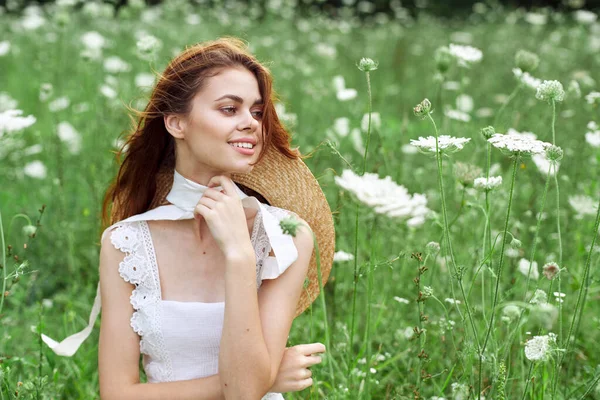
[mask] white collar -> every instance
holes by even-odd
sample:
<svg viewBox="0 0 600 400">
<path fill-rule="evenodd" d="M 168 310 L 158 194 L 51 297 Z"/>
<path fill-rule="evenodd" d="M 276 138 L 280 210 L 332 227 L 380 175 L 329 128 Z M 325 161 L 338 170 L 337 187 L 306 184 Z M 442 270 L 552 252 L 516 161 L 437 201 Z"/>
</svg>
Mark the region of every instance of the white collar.
<svg viewBox="0 0 600 400">
<path fill-rule="evenodd" d="M 248 196 L 234 183 L 236 191 L 242 200 L 243 208 L 253 208 L 261 213 L 261 220 L 270 243 L 275 255 L 264 260 L 261 276 L 264 279 L 274 279 L 283 273 L 299 256 L 292 237 L 283 233 L 279 224 L 280 219 L 269 206 L 261 203 L 254 197 Z M 171 204 L 155 208 L 144 213 L 132 216 L 109 227 L 102 233 L 102 240 L 109 231 L 123 223 L 127 222 L 157 220 L 178 220 L 194 218 L 193 210 L 205 191 L 208 187 L 190 180 L 175 171 L 172 189 L 166 198 Z M 60 343 L 43 334 L 42 339 L 56 354 L 64 356 L 72 356 L 91 332 L 100 310 L 101 303 L 100 292 L 100 284 L 98 284 L 95 300 L 89 318 L 88 326 L 81 331 L 66 338 Z"/>
</svg>

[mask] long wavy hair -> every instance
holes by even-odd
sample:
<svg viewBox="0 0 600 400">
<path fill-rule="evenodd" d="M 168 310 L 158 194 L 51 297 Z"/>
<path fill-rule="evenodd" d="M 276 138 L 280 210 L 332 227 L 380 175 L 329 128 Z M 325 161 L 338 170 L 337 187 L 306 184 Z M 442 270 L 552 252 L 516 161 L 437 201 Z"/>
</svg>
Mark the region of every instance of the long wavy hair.
<svg viewBox="0 0 600 400">
<path fill-rule="evenodd" d="M 243 67 L 252 72 L 257 79 L 260 93 L 263 100 L 262 137 L 264 144 L 257 163 L 263 158 L 266 149 L 270 146 L 275 146 L 277 150 L 291 159 L 302 158 L 298 151 L 289 147 L 290 135 L 281 123 L 274 108 L 274 102 L 279 99 L 272 88 L 272 77 L 270 71 L 250 53 L 246 44 L 238 38 L 225 37 L 212 41 L 197 44 L 185 50 L 171 61 L 161 75 L 152 91 L 149 101 L 144 111 L 128 108 L 136 117 L 130 115 L 133 127 L 127 139 L 116 155 L 117 163 L 124 157 L 118 173 L 106 192 L 102 207 L 102 225 L 103 229 L 110 225 L 134 215 L 145 212 L 152 208 L 157 188 L 157 178 L 160 171 L 171 170 L 175 167 L 175 141 L 166 129 L 163 116 L 170 114 L 188 115 L 192 107 L 191 100 L 206 84 L 208 79 L 224 68 L 233 67 Z"/>
</svg>

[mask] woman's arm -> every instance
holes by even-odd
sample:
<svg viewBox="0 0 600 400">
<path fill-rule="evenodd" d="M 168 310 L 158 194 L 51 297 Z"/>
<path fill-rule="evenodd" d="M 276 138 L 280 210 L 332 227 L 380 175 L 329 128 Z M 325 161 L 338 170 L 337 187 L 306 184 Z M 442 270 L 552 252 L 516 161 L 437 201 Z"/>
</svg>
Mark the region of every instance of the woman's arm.
<svg viewBox="0 0 600 400">
<path fill-rule="evenodd" d="M 222 377 L 222 389 L 226 399 L 258 399 L 265 394 L 275 381 L 284 352 L 287 339 L 308 268 L 313 249 L 312 233 L 303 227 L 294 239 L 298 252 L 298 259 L 277 279 L 264 281 L 257 297 L 256 288 L 255 252 L 249 244 L 241 247 L 238 253 L 227 257 L 226 268 L 226 286 L 225 313 L 219 358 L 219 372 Z"/>
<path fill-rule="evenodd" d="M 100 256 L 100 281 L 102 305 L 102 313 L 98 355 L 100 392 L 101 398 L 105 400 L 114 399 L 125 400 L 132 399 L 143 399 L 147 400 L 172 398 L 183 399 L 224 399 L 219 376 L 215 375 L 205 378 L 191 380 L 161 383 L 139 383 L 139 360 L 140 356 L 139 345 L 140 338 L 133 330 L 130 324 L 130 320 L 134 310 L 130 302 L 130 298 L 134 285 L 125 282 L 120 276 L 118 271 L 119 263 L 124 259 L 124 254 L 112 246 L 108 234 L 103 241 Z"/>
</svg>

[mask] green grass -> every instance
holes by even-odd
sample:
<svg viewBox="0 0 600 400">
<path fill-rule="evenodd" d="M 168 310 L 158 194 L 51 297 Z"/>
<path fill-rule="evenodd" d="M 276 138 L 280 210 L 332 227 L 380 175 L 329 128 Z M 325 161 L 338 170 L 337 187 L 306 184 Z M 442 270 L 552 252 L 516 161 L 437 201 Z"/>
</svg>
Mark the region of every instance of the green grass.
<svg viewBox="0 0 600 400">
<path fill-rule="evenodd" d="M 97 285 L 101 200 L 117 168 L 113 155 L 115 140 L 130 127 L 124 103 L 142 107 L 148 92 L 134 86 L 136 74 L 162 70 L 174 54 L 188 45 L 226 35 L 243 37 L 260 60 L 268 62 L 287 113 L 297 114 L 297 123 L 290 126 L 294 144 L 304 153 L 317 150 L 306 162 L 318 179 L 334 213 L 337 249 L 353 254 L 356 233 L 358 275 L 356 309 L 353 319 L 354 262 L 336 262 L 326 288 L 328 326 L 332 344 L 323 364 L 312 368 L 316 383 L 310 390 L 286 394 L 285 398 L 376 399 L 452 398 L 452 384 L 465 384 L 472 399 L 480 389 L 487 399 L 597 398 L 600 356 L 595 343 L 600 339 L 598 251 L 587 251 L 599 229 L 592 214 L 579 219 L 568 198 L 583 193 L 598 203 L 600 150 L 585 143 L 586 124 L 600 121 L 598 104 L 588 104 L 583 96 L 599 89 L 600 52 L 596 49 L 600 28 L 575 23 L 570 14 L 552 14 L 546 25 L 535 26 L 523 21 L 523 11 L 490 9 L 461 20 L 438 20 L 423 11 L 417 19 L 330 21 L 318 14 L 302 17 L 292 9 L 269 10 L 259 18 L 241 6 L 189 9 L 174 1 L 154 22 L 142 22 L 137 10 L 127 10 L 116 18 L 87 16 L 83 13 L 47 10 L 48 23 L 33 32 L 17 29 L 18 16 L 0 14 L 0 37 L 11 42 L 10 53 L 0 57 L 0 89 L 18 102 L 16 108 L 38 119 L 32 127 L 0 136 L 0 209 L 5 242 L 13 247 L 5 259 L 7 295 L 0 311 L 0 383 L 2 398 L 98 398 L 97 348 L 99 325 L 73 358 L 58 357 L 39 341 L 40 319 L 43 332 L 58 340 L 85 327 Z M 516 87 L 514 55 L 521 48 L 539 54 L 540 67 L 531 74 L 541 79 L 559 80 L 566 89 L 572 79 L 580 83 L 582 98 L 569 91 L 564 101 L 556 103 L 556 144 L 565 151 L 556 180 L 547 181 L 529 157 L 518 160 L 509 219 L 507 213 L 514 160 L 491 148 L 492 175 L 503 175 L 504 183 L 489 195 L 489 232 L 486 240 L 485 196 L 457 183 L 456 161 L 474 164 L 486 171 L 488 149 L 480 129 L 491 124 L 502 134 L 509 128 L 534 132 L 541 141 L 552 142 L 552 106 L 535 98 L 535 90 L 524 87 L 506 105 L 497 121 L 491 116 L 476 116 L 482 107 L 497 112 Z M 412 193 L 424 193 L 435 215 L 419 227 L 409 228 L 403 220 L 375 214 L 369 207 L 358 204 L 358 233 L 355 229 L 357 200 L 333 181 L 348 165 L 324 143 L 337 118 L 348 117 L 352 128 L 358 128 L 369 104 L 365 75 L 355 65 L 364 56 L 379 61 L 378 69 L 370 73 L 373 111 L 380 113 L 381 125 L 372 124 L 365 171 L 389 177 Z M 434 104 L 431 116 L 442 134 L 472 138 L 463 150 L 443 159 L 442 178 L 454 263 L 443 240 L 444 223 L 436 159 L 430 155 L 406 154 L 401 148 L 412 139 L 435 134 L 431 120 L 414 117 L 412 108 L 426 97 Z M 470 33 L 471 45 L 483 50 L 483 60 L 467 69 L 452 65 L 443 80 L 458 82 L 458 90 L 440 89 L 433 52 L 439 47 L 457 41 L 456 32 Z M 81 58 L 81 34 L 96 30 L 110 42 L 102 57 L 117 55 L 131 65 L 131 71 L 113 74 L 118 98 L 109 100 L 98 91 L 108 75 L 100 61 Z M 322 302 L 318 301 L 293 322 L 289 345 L 326 340 Z M 540 271 L 548 260 L 556 260 L 562 269 L 559 291 L 566 294 L 559 315 L 549 319 L 527 303 L 536 287 L 550 293 L 549 302 L 558 307 L 551 292 L 558 290 L 558 280 L 548 281 Z M 557 334 L 558 346 L 569 351 L 555 353 L 551 360 L 533 363 L 525 358 L 524 345 L 533 335 Z M 503 256 L 495 315 L 481 366 L 477 343 L 483 345 L 492 311 L 503 237 L 508 249 L 511 234 L 522 242 L 516 257 Z M 150 63 L 136 56 L 136 32 L 143 29 L 163 42 L 156 59 Z M 337 152 L 361 173 L 365 155 L 349 136 L 335 137 Z M 444 118 L 444 106 L 454 107 L 458 94 L 470 95 L 475 105 L 470 123 Z M 57 125 L 66 120 L 82 135 L 81 151 L 75 155 L 57 136 Z M 518 269 L 519 258 L 530 259 L 538 230 L 535 257 L 541 278 L 529 281 Z M 335 75 L 344 76 L 346 87 L 358 90 L 357 98 L 339 102 L 332 82 Z M 48 169 L 46 179 L 35 179 L 22 174 L 25 164 L 40 159 Z M 520 305 L 523 315 L 509 324 L 501 319 L 505 305 Z M 34 239 L 23 234 L 26 214 L 33 225 L 46 205 Z M 47 103 L 65 95 L 71 102 L 65 110 L 50 112 Z M 51 82 L 54 94 L 45 102 L 39 100 L 40 85 Z M 426 256 L 426 243 L 433 241 L 443 244 L 440 255 Z M 471 309 L 467 312 L 455 272 L 459 270 Z M 181 21 L 192 12 L 200 14 L 200 23 L 193 26 Z M 433 288 L 433 297 L 415 303 L 425 285 Z M 334 57 L 319 54 L 318 43 L 335 48 Z M 25 149 L 40 143 L 41 153 L 27 156 Z M 11 275 L 19 265 L 24 273 L 15 284 Z M 493 272 L 484 267 L 475 275 L 484 260 L 491 261 Z M 457 307 L 443 300 L 454 297 L 462 302 Z M 393 300 L 395 296 L 410 300 L 410 305 Z M 536 220 L 544 199 L 543 219 Z M 489 234 L 496 240 L 492 255 Z M 502 362 L 506 367 L 505 376 L 499 373 Z M 569 331 L 575 335 L 567 345 Z M 412 282 L 419 275 L 419 287 Z"/>
</svg>

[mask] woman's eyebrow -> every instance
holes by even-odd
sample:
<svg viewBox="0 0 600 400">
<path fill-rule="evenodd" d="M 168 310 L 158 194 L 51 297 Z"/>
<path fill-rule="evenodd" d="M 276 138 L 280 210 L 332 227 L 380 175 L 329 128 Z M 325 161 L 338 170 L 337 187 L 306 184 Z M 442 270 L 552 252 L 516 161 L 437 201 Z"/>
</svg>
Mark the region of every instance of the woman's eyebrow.
<svg viewBox="0 0 600 400">
<path fill-rule="evenodd" d="M 240 97 L 236 95 L 230 94 L 226 94 L 215 100 L 215 102 L 219 101 L 223 99 L 228 98 L 238 103 L 243 103 L 243 99 Z M 254 101 L 253 105 L 262 104 L 263 104 L 263 102 L 261 98 L 259 98 Z"/>
</svg>

